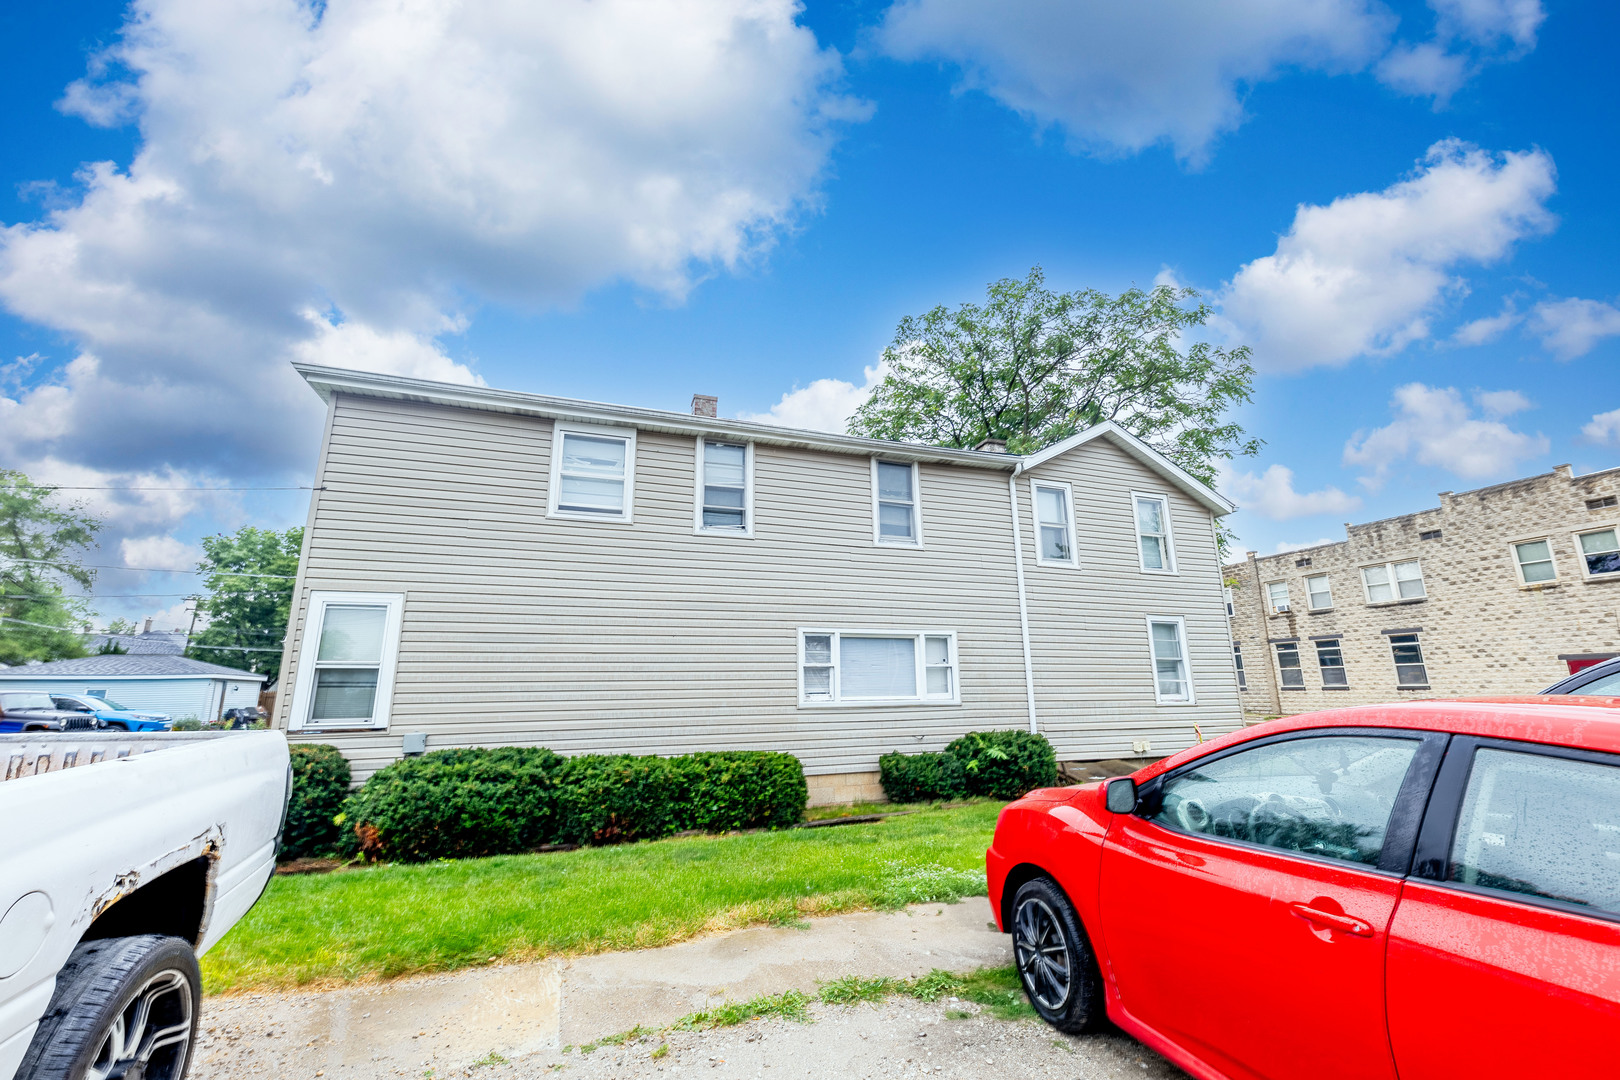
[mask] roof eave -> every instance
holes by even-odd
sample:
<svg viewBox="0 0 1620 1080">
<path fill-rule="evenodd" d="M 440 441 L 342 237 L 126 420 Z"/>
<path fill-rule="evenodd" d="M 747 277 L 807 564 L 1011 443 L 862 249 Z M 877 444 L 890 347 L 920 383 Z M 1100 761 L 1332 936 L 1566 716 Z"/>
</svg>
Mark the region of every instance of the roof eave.
<svg viewBox="0 0 1620 1080">
<path fill-rule="evenodd" d="M 1027 471 L 1101 437 L 1108 437 L 1134 458 L 1172 482 L 1205 507 L 1217 518 L 1226 516 L 1238 510 L 1236 505 L 1181 468 L 1168 458 L 1113 421 L 1104 421 L 1023 459 L 1022 471 Z"/>
</svg>

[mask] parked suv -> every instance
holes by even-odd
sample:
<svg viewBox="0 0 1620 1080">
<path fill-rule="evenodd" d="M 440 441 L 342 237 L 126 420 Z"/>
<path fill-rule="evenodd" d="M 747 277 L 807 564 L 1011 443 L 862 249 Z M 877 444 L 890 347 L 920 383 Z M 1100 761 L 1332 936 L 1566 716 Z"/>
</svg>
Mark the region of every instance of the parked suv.
<svg viewBox="0 0 1620 1080">
<path fill-rule="evenodd" d="M 1544 690 L 1544 694 L 1563 695 L 1620 696 L 1620 656 L 1590 666 L 1567 677 Z"/>
<path fill-rule="evenodd" d="M 56 732 L 80 730 L 97 730 L 105 727 L 104 723 L 92 714 L 58 708 L 50 695 L 39 692 L 0 692 L 0 732 L 23 732 L 27 731 Z"/>
<path fill-rule="evenodd" d="M 164 713 L 131 710 L 121 704 L 104 697 L 87 694 L 70 694 L 54 693 L 50 696 L 58 709 L 91 714 L 104 723 L 106 727 L 117 730 L 136 731 L 166 731 L 172 729 L 172 719 Z"/>
</svg>

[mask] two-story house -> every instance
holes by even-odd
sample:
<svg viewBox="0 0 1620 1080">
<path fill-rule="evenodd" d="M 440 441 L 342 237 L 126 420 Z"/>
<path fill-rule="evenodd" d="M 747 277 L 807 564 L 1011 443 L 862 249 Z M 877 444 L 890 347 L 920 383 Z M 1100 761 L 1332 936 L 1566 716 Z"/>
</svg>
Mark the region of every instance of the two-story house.
<svg viewBox="0 0 1620 1080">
<path fill-rule="evenodd" d="M 1409 698 L 1533 694 L 1583 665 L 1620 653 L 1620 468 L 1576 476 L 1567 464 L 1544 474 L 1462 493 L 1442 492 L 1440 507 L 1347 528 L 1347 540 L 1228 565 L 1236 658 L 1241 668 L 1245 708 L 1250 714 L 1265 715 Z"/>
<path fill-rule="evenodd" d="M 1031 456 L 886 442 L 716 418 L 712 399 L 695 398 L 693 415 L 306 366 L 298 369 L 329 408 L 305 537 L 275 722 L 297 738 L 340 746 L 361 778 L 405 753 L 456 746 L 546 745 L 560 752 L 676 753 L 741 748 L 791 751 L 803 761 L 816 803 L 878 797 L 877 760 L 883 752 L 935 750 L 969 730 L 1018 727 L 1044 732 L 1065 760 L 1170 753 L 1242 722 L 1216 543 L 1215 523 L 1232 505 L 1115 424 L 1102 424 Z"/>
</svg>

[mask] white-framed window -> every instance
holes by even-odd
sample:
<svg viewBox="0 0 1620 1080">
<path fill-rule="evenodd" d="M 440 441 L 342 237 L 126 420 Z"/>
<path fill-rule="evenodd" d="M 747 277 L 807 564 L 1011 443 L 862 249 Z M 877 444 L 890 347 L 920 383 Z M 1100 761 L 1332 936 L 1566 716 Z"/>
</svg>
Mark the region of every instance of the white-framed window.
<svg viewBox="0 0 1620 1080">
<path fill-rule="evenodd" d="M 1324 687 L 1344 687 L 1348 685 L 1346 669 L 1344 663 L 1341 642 L 1337 639 L 1316 641 L 1319 672 Z"/>
<path fill-rule="evenodd" d="M 694 527 L 695 532 L 742 536 L 753 536 L 753 443 L 701 437 L 696 438 L 696 451 Z"/>
<path fill-rule="evenodd" d="M 1427 596 L 1419 560 L 1411 560 L 1361 568 L 1361 573 L 1368 604 L 1390 603 L 1398 600 L 1419 599 Z"/>
<path fill-rule="evenodd" d="M 1325 574 L 1306 576 L 1305 581 L 1308 609 L 1316 611 L 1330 609 L 1334 606 L 1329 575 Z"/>
<path fill-rule="evenodd" d="M 1239 690 L 1247 690 L 1247 682 L 1241 643 L 1233 643 L 1232 649 Z"/>
<path fill-rule="evenodd" d="M 1266 583 L 1267 606 L 1270 613 L 1275 614 L 1290 610 L 1289 586 L 1285 580 Z"/>
<path fill-rule="evenodd" d="M 1032 481 L 1031 490 L 1036 522 L 1037 544 L 1037 563 L 1041 565 L 1079 567 L 1075 539 L 1076 533 L 1071 485 L 1065 483 Z"/>
<path fill-rule="evenodd" d="M 1620 535 L 1614 527 L 1577 534 L 1584 575 L 1589 578 L 1605 577 L 1620 574 Z"/>
<path fill-rule="evenodd" d="M 1512 548 L 1515 565 L 1521 584 L 1528 585 L 1542 584 L 1556 581 L 1556 568 L 1550 546 L 1550 540 L 1544 539 L 1513 543 Z"/>
<path fill-rule="evenodd" d="M 1304 684 L 1303 670 L 1297 643 L 1288 642 L 1275 644 L 1280 680 L 1280 685 L 1285 688 L 1302 688 Z"/>
<path fill-rule="evenodd" d="M 294 730 L 349 728 L 384 728 L 388 726 L 404 599 L 402 594 L 316 591 L 310 594 L 294 689 L 289 726 Z"/>
<path fill-rule="evenodd" d="M 1163 704 L 1192 704 L 1194 699 L 1186 640 L 1184 619 L 1179 616 L 1148 616 L 1147 620 L 1154 679 L 1156 702 Z"/>
<path fill-rule="evenodd" d="M 628 429 L 559 423 L 554 426 L 548 516 L 623 522 L 631 522 L 633 516 L 636 431 Z"/>
<path fill-rule="evenodd" d="M 1139 543 L 1140 568 L 1145 572 L 1162 573 L 1176 573 L 1170 522 L 1169 501 L 1165 496 L 1132 492 L 1133 511 Z"/>
<path fill-rule="evenodd" d="M 1223 592 L 1226 614 L 1229 619 L 1235 617 L 1235 598 L 1233 586 L 1228 585 L 1223 587 Z"/>
<path fill-rule="evenodd" d="M 955 631 L 834 630 L 809 628 L 799 630 L 799 704 L 803 706 L 910 704 L 960 704 Z"/>
<path fill-rule="evenodd" d="M 1404 688 L 1427 688 L 1429 681 L 1418 632 L 1389 635 L 1393 661 L 1396 669 L 1398 686 Z"/>
<path fill-rule="evenodd" d="M 874 539 L 876 543 L 922 547 L 921 507 L 919 493 L 919 471 L 916 463 L 895 462 L 874 458 L 872 464 Z"/>
</svg>

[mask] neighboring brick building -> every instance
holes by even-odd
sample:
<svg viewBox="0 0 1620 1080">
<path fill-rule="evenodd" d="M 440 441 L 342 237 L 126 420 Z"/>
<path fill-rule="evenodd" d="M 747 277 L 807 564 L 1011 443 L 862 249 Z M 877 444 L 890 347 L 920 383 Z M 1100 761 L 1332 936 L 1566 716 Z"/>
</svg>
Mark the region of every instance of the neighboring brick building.
<svg viewBox="0 0 1620 1080">
<path fill-rule="evenodd" d="M 1588 661 L 1620 654 L 1620 467 L 1578 477 L 1564 464 L 1549 473 L 1463 493 L 1442 492 L 1438 509 L 1347 527 L 1347 541 L 1246 560 L 1226 567 L 1235 647 L 1241 659 L 1246 713 L 1268 715 L 1409 698 L 1535 693 Z"/>
</svg>

